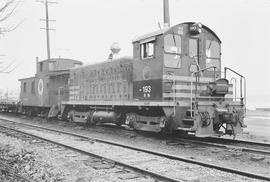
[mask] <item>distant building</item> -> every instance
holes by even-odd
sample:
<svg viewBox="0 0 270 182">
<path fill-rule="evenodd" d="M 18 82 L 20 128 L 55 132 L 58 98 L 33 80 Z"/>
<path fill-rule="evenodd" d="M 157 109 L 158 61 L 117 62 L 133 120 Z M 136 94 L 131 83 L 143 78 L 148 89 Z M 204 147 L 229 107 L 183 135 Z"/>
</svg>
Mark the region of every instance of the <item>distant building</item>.
<svg viewBox="0 0 270 182">
<path fill-rule="evenodd" d="M 270 111 L 270 108 L 256 108 L 256 110 L 261 111 Z"/>
</svg>

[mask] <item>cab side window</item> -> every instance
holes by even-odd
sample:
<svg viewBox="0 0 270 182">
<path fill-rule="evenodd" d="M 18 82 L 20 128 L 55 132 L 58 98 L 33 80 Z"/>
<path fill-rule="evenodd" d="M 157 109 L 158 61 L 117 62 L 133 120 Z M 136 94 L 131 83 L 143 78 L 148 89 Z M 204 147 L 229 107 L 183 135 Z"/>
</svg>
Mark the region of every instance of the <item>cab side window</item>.
<svg viewBox="0 0 270 182">
<path fill-rule="evenodd" d="M 206 54 L 207 58 L 221 59 L 220 58 L 220 46 L 218 42 L 213 40 L 206 40 Z"/>
<path fill-rule="evenodd" d="M 40 66 L 39 69 L 40 67 L 40 72 L 44 71 L 43 70 L 43 62 L 40 62 Z"/>
<path fill-rule="evenodd" d="M 196 59 L 198 55 L 198 40 L 196 39 L 189 39 L 189 57 Z"/>
<path fill-rule="evenodd" d="M 145 42 L 140 44 L 141 55 L 141 59 L 153 58 L 154 56 L 154 40 L 147 42 Z"/>
<path fill-rule="evenodd" d="M 31 84 L 31 93 L 34 94 L 35 94 L 35 81 L 32 81 Z"/>
<path fill-rule="evenodd" d="M 182 62 L 181 37 L 180 35 L 176 34 L 167 34 L 164 38 L 164 63 L 165 67 L 174 68 L 180 68 L 182 63 L 180 62 Z"/>
</svg>

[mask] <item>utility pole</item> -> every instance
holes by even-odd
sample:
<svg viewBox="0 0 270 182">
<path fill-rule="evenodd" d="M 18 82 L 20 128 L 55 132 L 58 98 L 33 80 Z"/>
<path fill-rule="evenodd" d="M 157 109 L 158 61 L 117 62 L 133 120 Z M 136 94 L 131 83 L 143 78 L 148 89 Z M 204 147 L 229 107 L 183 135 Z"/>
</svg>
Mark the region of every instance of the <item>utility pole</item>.
<svg viewBox="0 0 270 182">
<path fill-rule="evenodd" d="M 45 2 L 46 16 L 46 28 L 47 42 L 47 58 L 50 59 L 51 58 L 50 53 L 50 45 L 49 30 L 49 22 L 48 7 L 48 1 L 46 0 Z"/>
<path fill-rule="evenodd" d="M 163 0 L 163 10 L 164 22 L 164 26 L 166 26 L 170 27 L 170 22 L 169 7 L 169 0 Z"/>
<path fill-rule="evenodd" d="M 43 3 L 45 6 L 45 19 L 40 19 L 41 21 L 45 21 L 46 23 L 46 28 L 42 28 L 40 29 L 46 30 L 46 34 L 47 50 L 47 59 L 50 59 L 51 58 L 50 45 L 50 32 L 48 31 L 52 30 L 56 30 L 55 29 L 51 29 L 49 25 L 49 22 L 52 21 L 56 21 L 54 20 L 50 20 L 49 18 L 49 12 L 48 8 L 49 4 L 57 4 L 57 2 L 54 2 L 46 0 L 44 1 L 37 1 Z"/>
</svg>

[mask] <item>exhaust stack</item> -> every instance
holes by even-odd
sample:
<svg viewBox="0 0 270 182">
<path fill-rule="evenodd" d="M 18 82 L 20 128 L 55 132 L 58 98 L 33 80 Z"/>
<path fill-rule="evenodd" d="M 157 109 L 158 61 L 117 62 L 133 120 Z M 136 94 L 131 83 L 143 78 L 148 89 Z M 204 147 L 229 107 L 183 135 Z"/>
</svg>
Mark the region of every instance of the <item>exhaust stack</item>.
<svg viewBox="0 0 270 182">
<path fill-rule="evenodd" d="M 163 8 L 164 22 L 164 27 L 170 27 L 170 22 L 169 7 L 169 0 L 163 0 Z"/>
</svg>

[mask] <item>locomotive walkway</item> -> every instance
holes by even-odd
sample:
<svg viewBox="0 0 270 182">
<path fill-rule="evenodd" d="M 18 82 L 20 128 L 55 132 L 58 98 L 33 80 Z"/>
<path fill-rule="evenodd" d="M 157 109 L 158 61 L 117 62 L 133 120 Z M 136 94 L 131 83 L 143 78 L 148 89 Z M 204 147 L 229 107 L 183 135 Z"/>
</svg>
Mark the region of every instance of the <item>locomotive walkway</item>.
<svg viewBox="0 0 270 182">
<path fill-rule="evenodd" d="M 232 173 L 251 178 L 270 181 L 270 177 L 226 167 L 210 164 L 193 159 L 152 151 L 136 147 L 124 145 L 122 144 L 99 139 L 68 132 L 45 127 L 43 127 L 31 124 L 21 123 L 9 120 L 5 120 L 1 119 L 0 123 L 2 127 L 7 127 L 18 132 L 22 132 L 28 135 L 68 148 L 89 155 L 99 158 L 102 158 L 112 162 L 117 165 L 131 169 L 145 175 L 164 181 L 187 181 L 181 175 L 181 171 L 174 171 L 179 166 L 185 166 L 185 163 L 193 164 L 198 171 L 202 172 L 211 170 L 213 174 L 222 173 L 221 171 L 228 173 Z M 68 140 L 62 138 L 70 138 Z M 92 151 L 89 151 L 90 147 Z M 165 174 L 167 175 L 160 175 Z"/>
</svg>

